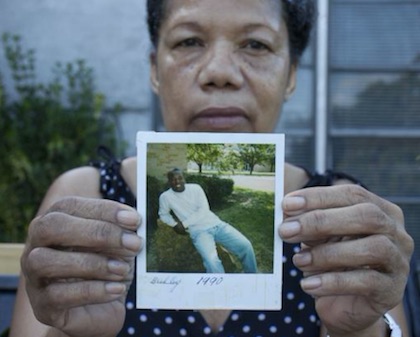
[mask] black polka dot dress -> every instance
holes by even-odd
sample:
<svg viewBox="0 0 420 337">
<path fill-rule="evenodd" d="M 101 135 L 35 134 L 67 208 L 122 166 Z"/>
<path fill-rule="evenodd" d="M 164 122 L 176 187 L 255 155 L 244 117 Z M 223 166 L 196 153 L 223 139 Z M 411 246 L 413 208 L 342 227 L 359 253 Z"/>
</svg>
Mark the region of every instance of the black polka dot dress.
<svg viewBox="0 0 420 337">
<path fill-rule="evenodd" d="M 126 318 L 124 326 L 118 337 L 134 336 L 139 337 L 151 337 L 155 336 L 168 337 L 188 336 L 193 337 L 209 336 L 226 337 L 275 337 L 296 337 L 300 336 L 311 337 L 319 336 L 320 323 L 315 310 L 313 299 L 301 290 L 299 282 L 303 274 L 294 266 L 291 259 L 294 254 L 300 250 L 299 245 L 285 244 L 283 260 L 283 308 L 279 311 L 269 311 L 233 310 L 224 325 L 217 334 L 212 333 L 211 329 L 198 311 L 184 310 L 139 310 L 135 308 L 135 279 L 128 293 L 126 304 Z M 102 154 L 106 156 L 106 161 L 91 163 L 100 170 L 101 182 L 100 188 L 104 198 L 118 201 L 133 206 L 137 201 L 120 174 L 120 161 L 114 159 L 107 150 L 102 149 Z M 334 180 L 343 178 L 358 182 L 353 178 L 344 174 L 328 171 L 323 175 L 307 173 L 311 178 L 309 182 L 305 187 L 331 185 Z"/>
</svg>

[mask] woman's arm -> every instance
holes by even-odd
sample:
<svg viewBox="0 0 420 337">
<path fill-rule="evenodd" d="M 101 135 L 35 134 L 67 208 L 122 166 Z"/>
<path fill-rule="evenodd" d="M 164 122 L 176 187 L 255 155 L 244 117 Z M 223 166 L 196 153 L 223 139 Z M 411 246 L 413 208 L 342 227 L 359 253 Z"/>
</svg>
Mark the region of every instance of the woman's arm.
<svg viewBox="0 0 420 337">
<path fill-rule="evenodd" d="M 286 242 L 294 243 L 303 242 L 302 251 L 293 257 L 294 264 L 303 271 L 305 277 L 302 281 L 302 288 L 315 299 L 317 313 L 331 337 L 387 336 L 386 326 L 382 315 L 390 310 L 406 334 L 407 330 L 401 304 L 409 269 L 409 260 L 413 250 L 413 241 L 404 228 L 404 217 L 399 207 L 375 195 L 359 186 L 347 184 L 338 186 L 309 188 L 293 192 L 286 196 L 283 203 L 283 208 L 286 220 L 280 227 L 280 234 Z"/>
<path fill-rule="evenodd" d="M 131 282 L 132 274 L 128 272 L 140 245 L 140 240 L 133 231 L 137 228 L 138 220 L 137 212 L 127 206 L 108 200 L 100 200 L 98 171 L 90 167 L 84 167 L 67 172 L 56 180 L 47 193 L 36 218 L 31 223 L 24 253 L 21 260 L 22 274 L 17 295 L 10 337 L 31 336 L 48 337 L 75 336 L 115 336 L 120 327 L 104 323 L 105 321 L 121 323 L 125 312 L 124 303 L 126 285 Z M 93 319 L 97 326 L 86 326 L 87 318 Z M 124 246 L 123 237 L 128 238 L 128 248 Z M 113 261 L 105 256 L 113 256 Z M 108 331 L 101 331 L 101 326 Z M 59 330 L 49 326 L 56 326 Z M 41 320 L 49 325 L 44 325 Z"/>
</svg>

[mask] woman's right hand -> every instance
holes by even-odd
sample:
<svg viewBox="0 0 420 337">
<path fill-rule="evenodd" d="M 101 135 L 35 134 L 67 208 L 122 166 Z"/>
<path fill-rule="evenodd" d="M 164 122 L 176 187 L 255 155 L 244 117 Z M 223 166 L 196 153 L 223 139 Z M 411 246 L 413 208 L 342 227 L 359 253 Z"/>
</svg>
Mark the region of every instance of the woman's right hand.
<svg viewBox="0 0 420 337">
<path fill-rule="evenodd" d="M 131 207 L 109 200 L 67 197 L 55 203 L 44 213 L 33 220 L 30 225 L 27 244 L 21 261 L 22 271 L 26 280 L 26 288 L 35 316 L 40 322 L 52 326 L 70 336 L 82 337 L 87 336 L 116 336 L 122 327 L 125 315 L 125 296 L 133 278 L 135 257 L 141 249 L 142 240 L 135 234 L 140 222 L 139 214 Z"/>
</svg>

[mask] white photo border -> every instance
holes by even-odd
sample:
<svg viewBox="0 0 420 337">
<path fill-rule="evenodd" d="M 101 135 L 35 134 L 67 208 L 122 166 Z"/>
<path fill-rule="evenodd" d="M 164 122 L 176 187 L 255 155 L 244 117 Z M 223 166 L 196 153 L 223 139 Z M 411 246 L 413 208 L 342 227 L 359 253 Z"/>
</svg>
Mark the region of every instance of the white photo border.
<svg viewBox="0 0 420 337">
<path fill-rule="evenodd" d="M 197 144 L 203 143 L 214 144 L 228 143 L 233 144 L 274 144 L 276 149 L 275 168 L 274 239 L 273 274 L 227 274 L 147 272 L 146 249 L 146 243 L 137 258 L 136 273 L 136 307 L 140 309 L 198 309 L 263 310 L 280 310 L 282 305 L 282 267 L 283 245 L 278 233 L 278 227 L 282 221 L 283 215 L 280 204 L 283 198 L 284 184 L 284 159 L 285 139 L 284 134 L 260 134 L 222 133 L 162 132 L 140 131 L 137 134 L 137 200 L 147 200 L 147 149 L 149 143 L 157 144 L 162 143 L 172 144 L 176 143 Z M 137 210 L 143 219 L 147 219 L 147 202 L 137 202 Z M 146 238 L 147 225 L 144 220 L 138 231 L 139 237 Z"/>
</svg>

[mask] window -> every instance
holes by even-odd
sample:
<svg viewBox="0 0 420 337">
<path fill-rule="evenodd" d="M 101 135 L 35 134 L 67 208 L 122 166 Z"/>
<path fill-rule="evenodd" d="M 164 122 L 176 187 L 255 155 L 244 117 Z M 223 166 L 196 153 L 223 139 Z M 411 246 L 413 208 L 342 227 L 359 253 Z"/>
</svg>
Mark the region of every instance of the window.
<svg viewBox="0 0 420 337">
<path fill-rule="evenodd" d="M 329 18 L 329 92 L 328 163 L 336 169 L 350 172 L 359 178 L 374 192 L 400 205 L 405 212 L 407 229 L 420 247 L 420 37 L 420 1 L 377 1 L 372 0 L 354 1 L 334 0 L 330 5 Z M 420 252 L 416 251 L 416 259 L 420 262 Z"/>
</svg>

